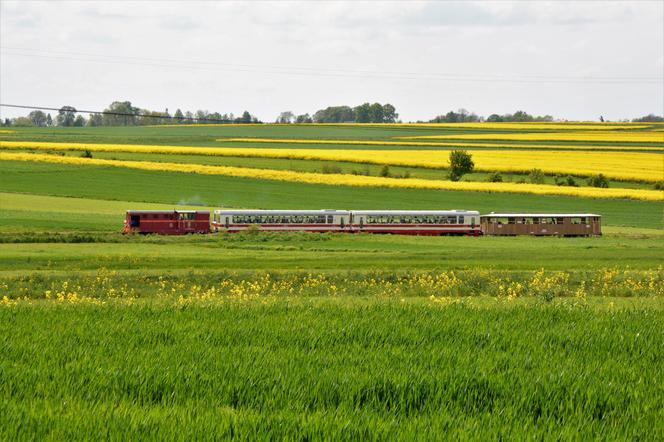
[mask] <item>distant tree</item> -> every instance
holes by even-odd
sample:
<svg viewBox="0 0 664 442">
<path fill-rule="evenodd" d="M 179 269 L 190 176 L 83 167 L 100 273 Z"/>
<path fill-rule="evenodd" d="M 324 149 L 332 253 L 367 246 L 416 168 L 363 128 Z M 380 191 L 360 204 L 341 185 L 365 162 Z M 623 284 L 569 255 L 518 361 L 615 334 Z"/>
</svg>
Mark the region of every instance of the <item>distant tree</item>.
<svg viewBox="0 0 664 442">
<path fill-rule="evenodd" d="M 353 109 L 354 117 L 354 121 L 358 123 L 367 123 L 371 121 L 371 107 L 370 103 L 364 103 L 358 106 Z"/>
<path fill-rule="evenodd" d="M 103 124 L 106 126 L 127 126 L 136 125 L 138 121 L 138 116 L 140 112 L 140 109 L 132 106 L 131 102 L 127 101 L 119 102 L 121 101 L 114 101 L 109 107 L 104 110 L 103 119 Z"/>
<path fill-rule="evenodd" d="M 383 106 L 383 121 L 387 123 L 393 123 L 397 121 L 398 115 L 394 106 L 388 103 L 384 105 Z"/>
<path fill-rule="evenodd" d="M 194 124 L 194 114 L 190 111 L 186 111 L 184 115 L 185 116 L 184 123 L 187 124 Z"/>
<path fill-rule="evenodd" d="M 46 125 L 47 127 L 51 127 L 53 124 L 53 120 L 50 113 L 48 113 L 46 117 Z"/>
<path fill-rule="evenodd" d="M 383 107 L 380 103 L 375 103 L 370 106 L 369 111 L 369 121 L 373 123 L 382 123 L 384 120 Z"/>
<path fill-rule="evenodd" d="M 497 114 L 492 114 L 485 120 L 488 122 L 500 122 L 504 121 L 503 117 Z"/>
<path fill-rule="evenodd" d="M 312 123 L 312 119 L 311 117 L 307 112 L 306 114 L 298 115 L 296 118 L 295 122 L 298 123 Z"/>
<path fill-rule="evenodd" d="M 12 123 L 10 119 L 9 118 L 5 118 L 4 123 L 3 121 L 2 125 L 7 127 L 12 125 Z"/>
<path fill-rule="evenodd" d="M 34 126 L 43 127 L 47 126 L 47 117 L 45 113 L 40 110 L 32 110 L 28 115 L 28 117 L 32 122 Z"/>
<path fill-rule="evenodd" d="M 653 114 L 650 114 L 643 117 L 638 118 L 631 120 L 634 122 L 664 122 L 664 117 Z"/>
<path fill-rule="evenodd" d="M 517 122 L 526 122 L 533 121 L 533 117 L 527 113 L 523 111 L 516 111 L 512 116 L 512 121 Z"/>
<path fill-rule="evenodd" d="M 33 122 L 30 118 L 26 117 L 18 117 L 14 119 L 13 120 L 11 124 L 12 126 L 21 127 L 30 127 L 35 126 Z"/>
<path fill-rule="evenodd" d="M 198 110 L 195 115 L 196 123 L 201 124 L 206 123 L 206 121 L 209 117 L 209 112 L 206 110 Z"/>
<path fill-rule="evenodd" d="M 63 106 L 59 111 L 56 117 L 56 126 L 72 126 L 75 120 L 76 108 L 69 106 Z"/>
<path fill-rule="evenodd" d="M 167 112 L 162 112 L 146 110 L 141 110 L 137 118 L 136 125 L 153 125 L 166 124 L 170 122 L 170 117 Z"/>
<path fill-rule="evenodd" d="M 85 126 L 86 122 L 86 119 L 80 114 L 78 114 L 75 119 L 72 125 L 76 127 L 81 127 Z"/>
<path fill-rule="evenodd" d="M 243 123 L 251 123 L 253 119 L 251 114 L 247 111 L 245 110 L 242 115 L 240 119 L 240 122 Z"/>
<path fill-rule="evenodd" d="M 464 174 L 472 172 L 474 168 L 474 163 L 471 154 L 464 150 L 454 150 L 450 152 L 449 160 L 450 164 L 450 172 L 449 176 L 451 181 L 458 181 Z"/>
<path fill-rule="evenodd" d="M 213 112 L 206 117 L 211 120 L 216 120 L 214 121 L 208 121 L 211 123 L 215 122 L 219 122 L 223 120 L 222 115 L 218 112 Z"/>
<path fill-rule="evenodd" d="M 94 127 L 102 126 L 103 124 L 103 118 L 101 114 L 97 113 L 92 113 L 94 114 L 90 114 L 87 122 L 87 126 Z"/>
<path fill-rule="evenodd" d="M 283 124 L 289 124 L 294 122 L 295 120 L 295 115 L 290 111 L 285 111 L 280 113 L 276 121 L 276 123 Z"/>
<path fill-rule="evenodd" d="M 317 111 L 313 116 L 313 122 L 320 123 L 335 123 L 352 122 L 356 121 L 354 110 L 348 106 L 333 106 Z"/>
<path fill-rule="evenodd" d="M 481 120 L 475 113 L 472 113 L 464 109 L 459 109 L 457 112 L 451 111 L 444 115 L 438 116 L 429 122 L 437 123 L 441 123 L 445 122 L 448 123 L 471 122 L 476 122 Z"/>
<path fill-rule="evenodd" d="M 176 123 L 184 123 L 184 116 L 181 110 L 178 108 L 175 113 L 173 117 Z"/>
</svg>

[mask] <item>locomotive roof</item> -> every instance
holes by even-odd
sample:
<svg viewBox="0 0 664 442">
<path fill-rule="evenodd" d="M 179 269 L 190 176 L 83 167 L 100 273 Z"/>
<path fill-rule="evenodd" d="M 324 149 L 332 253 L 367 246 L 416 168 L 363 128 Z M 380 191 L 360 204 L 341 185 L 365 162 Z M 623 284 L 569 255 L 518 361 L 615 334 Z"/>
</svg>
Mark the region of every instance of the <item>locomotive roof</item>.
<svg viewBox="0 0 664 442">
<path fill-rule="evenodd" d="M 155 213 L 208 213 L 209 215 L 210 211 L 208 210 L 179 210 L 173 209 L 175 210 L 129 210 L 125 211 L 129 214 Z"/>
<path fill-rule="evenodd" d="M 542 218 L 553 217 L 561 218 L 582 217 L 600 217 L 602 216 L 597 214 L 581 213 L 492 213 L 494 212 L 484 215 L 480 215 L 483 217 L 519 217 L 523 218 L 534 217 Z"/>
</svg>

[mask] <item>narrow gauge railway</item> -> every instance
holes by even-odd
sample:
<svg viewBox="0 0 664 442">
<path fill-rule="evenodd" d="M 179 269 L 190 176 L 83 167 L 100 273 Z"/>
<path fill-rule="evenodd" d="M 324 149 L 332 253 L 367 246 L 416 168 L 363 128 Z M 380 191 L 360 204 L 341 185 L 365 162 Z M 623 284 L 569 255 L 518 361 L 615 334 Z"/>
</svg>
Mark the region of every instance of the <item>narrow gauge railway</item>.
<svg viewBox="0 0 664 442">
<path fill-rule="evenodd" d="M 253 228 L 262 230 L 284 232 L 293 231 L 390 234 L 431 236 L 448 235 L 465 235 L 469 236 L 490 235 L 515 236 L 520 235 L 543 236 L 601 236 L 601 216 L 596 214 L 574 213 L 564 214 L 548 213 L 544 214 L 530 213 L 492 213 L 480 216 L 479 212 L 466 210 L 426 211 L 360 210 L 215 210 L 210 220 L 210 211 L 130 211 L 126 213 L 123 233 L 131 233 L 177 235 L 193 233 L 227 232 L 234 233 Z"/>
</svg>

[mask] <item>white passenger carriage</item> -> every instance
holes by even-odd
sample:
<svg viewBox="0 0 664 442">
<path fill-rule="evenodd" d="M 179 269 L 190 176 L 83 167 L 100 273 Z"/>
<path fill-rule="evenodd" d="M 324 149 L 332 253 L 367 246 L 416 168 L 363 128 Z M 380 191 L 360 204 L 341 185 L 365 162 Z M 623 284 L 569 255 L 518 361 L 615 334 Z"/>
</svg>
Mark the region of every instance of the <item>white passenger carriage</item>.
<svg viewBox="0 0 664 442">
<path fill-rule="evenodd" d="M 366 211 L 352 211 L 352 230 L 358 232 L 410 235 L 481 235 L 479 212 L 462 210 L 436 211 L 418 211 L 368 210 Z"/>
<path fill-rule="evenodd" d="M 380 210 L 358 211 L 322 210 L 216 210 L 213 215 L 212 228 L 217 231 L 238 232 L 256 225 L 260 230 L 279 231 L 289 231 L 369 233 L 420 235 L 481 235 L 479 212 L 462 210 L 442 211 L 406 211 Z"/>
<path fill-rule="evenodd" d="M 215 231 L 237 232 L 245 230 L 251 226 L 258 226 L 261 230 L 280 231 L 339 232 L 350 231 L 350 212 L 338 210 L 216 210 L 213 215 L 212 226 Z"/>
</svg>

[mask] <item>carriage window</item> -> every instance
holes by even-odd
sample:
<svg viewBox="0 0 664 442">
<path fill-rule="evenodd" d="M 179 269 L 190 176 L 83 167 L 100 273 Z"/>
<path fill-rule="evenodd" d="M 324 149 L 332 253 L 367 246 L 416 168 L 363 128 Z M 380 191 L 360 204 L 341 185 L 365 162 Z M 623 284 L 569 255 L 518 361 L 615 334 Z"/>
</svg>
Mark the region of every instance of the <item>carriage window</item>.
<svg viewBox="0 0 664 442">
<path fill-rule="evenodd" d="M 333 222 L 333 217 L 332 215 L 328 215 L 327 218 L 327 223 L 332 224 Z"/>
<path fill-rule="evenodd" d="M 458 218 L 458 222 L 459 224 L 463 224 L 464 222 L 464 216 L 459 216 Z"/>
</svg>

